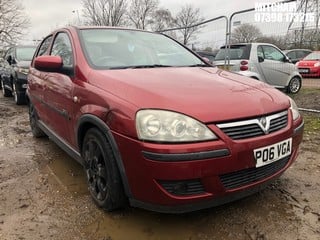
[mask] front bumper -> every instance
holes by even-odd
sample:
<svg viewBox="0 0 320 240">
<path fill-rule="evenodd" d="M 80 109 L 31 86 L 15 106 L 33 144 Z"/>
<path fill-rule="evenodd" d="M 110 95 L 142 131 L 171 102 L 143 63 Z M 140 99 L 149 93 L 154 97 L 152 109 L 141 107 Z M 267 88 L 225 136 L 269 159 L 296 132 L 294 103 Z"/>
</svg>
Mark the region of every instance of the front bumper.
<svg viewBox="0 0 320 240">
<path fill-rule="evenodd" d="M 247 196 L 263 188 L 280 175 L 291 165 L 298 155 L 298 147 L 302 140 L 303 130 L 303 121 L 294 127 L 290 123 L 284 130 L 260 137 L 237 141 L 232 140 L 227 137 L 217 141 L 188 144 L 160 144 L 141 142 L 113 132 L 115 139 L 118 145 L 125 168 L 126 175 L 132 195 L 129 200 L 131 205 L 155 211 L 177 213 L 188 212 L 219 205 Z M 292 152 L 289 157 L 267 165 L 266 169 L 260 168 L 255 168 L 255 162 L 252 150 L 278 142 L 288 138 L 292 138 Z M 223 178 L 229 178 L 234 178 L 236 174 L 240 176 L 239 181 L 245 181 L 241 184 L 228 185 Z M 253 175 L 260 176 L 249 180 Z"/>
<path fill-rule="evenodd" d="M 307 73 L 301 72 L 299 73 L 304 77 L 319 77 L 320 75 L 320 67 L 310 67 L 306 68 L 300 68 L 303 69 L 308 69 L 308 72 Z"/>
</svg>

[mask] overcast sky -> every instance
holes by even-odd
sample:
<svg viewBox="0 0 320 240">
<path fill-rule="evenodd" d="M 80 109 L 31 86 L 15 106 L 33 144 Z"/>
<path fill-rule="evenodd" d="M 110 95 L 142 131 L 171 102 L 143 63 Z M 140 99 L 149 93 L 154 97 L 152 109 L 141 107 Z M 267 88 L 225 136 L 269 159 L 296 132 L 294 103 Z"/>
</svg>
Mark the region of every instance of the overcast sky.
<svg viewBox="0 0 320 240">
<path fill-rule="evenodd" d="M 76 23 L 78 19 L 78 13 L 81 18 L 81 13 L 82 9 L 81 0 L 21 0 L 29 17 L 30 17 L 31 25 L 27 35 L 25 39 L 30 43 L 34 40 L 39 40 L 55 29 L 64 26 L 69 23 Z M 170 10 L 174 15 L 184 4 L 192 4 L 194 7 L 199 8 L 203 16 L 208 19 L 223 15 L 229 16 L 232 12 L 254 7 L 256 2 L 276 2 L 273 0 L 268 0 L 266 1 L 260 0 L 190 0 L 160 0 L 160 7 Z"/>
</svg>

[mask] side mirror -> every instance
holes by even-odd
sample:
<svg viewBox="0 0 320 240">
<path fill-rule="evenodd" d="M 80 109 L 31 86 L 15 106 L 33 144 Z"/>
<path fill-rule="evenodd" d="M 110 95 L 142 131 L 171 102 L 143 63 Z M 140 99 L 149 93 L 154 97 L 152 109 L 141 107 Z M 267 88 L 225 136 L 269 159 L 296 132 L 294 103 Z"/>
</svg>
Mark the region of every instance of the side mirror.
<svg viewBox="0 0 320 240">
<path fill-rule="evenodd" d="M 60 71 L 62 67 L 63 63 L 63 61 L 61 57 L 59 56 L 53 56 L 45 55 L 43 56 L 39 56 L 35 58 L 34 63 L 34 67 L 39 70 L 41 71 L 56 72 Z"/>
<path fill-rule="evenodd" d="M 258 61 L 259 63 L 264 62 L 264 58 L 260 56 L 258 56 Z"/>
<path fill-rule="evenodd" d="M 285 62 L 292 63 L 292 60 L 288 57 L 284 56 L 283 62 L 284 62 L 287 63 Z"/>
<path fill-rule="evenodd" d="M 9 55 L 6 59 L 9 64 L 11 65 L 13 63 L 13 59 L 11 55 Z"/>
</svg>

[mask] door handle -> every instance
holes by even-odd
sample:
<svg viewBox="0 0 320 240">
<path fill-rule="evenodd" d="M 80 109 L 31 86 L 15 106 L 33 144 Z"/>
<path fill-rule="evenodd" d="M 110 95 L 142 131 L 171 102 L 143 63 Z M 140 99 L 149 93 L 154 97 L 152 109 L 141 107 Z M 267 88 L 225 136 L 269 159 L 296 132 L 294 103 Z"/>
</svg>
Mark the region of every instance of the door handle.
<svg viewBox="0 0 320 240">
<path fill-rule="evenodd" d="M 76 96 L 73 97 L 73 102 L 75 103 L 79 103 L 80 101 L 80 99 Z"/>
</svg>

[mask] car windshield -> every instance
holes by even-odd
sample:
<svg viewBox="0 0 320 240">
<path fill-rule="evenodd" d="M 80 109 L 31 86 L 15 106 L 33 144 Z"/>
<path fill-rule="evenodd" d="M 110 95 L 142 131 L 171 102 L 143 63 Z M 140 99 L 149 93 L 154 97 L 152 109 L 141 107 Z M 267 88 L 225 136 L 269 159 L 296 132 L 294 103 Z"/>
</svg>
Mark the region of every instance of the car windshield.
<svg viewBox="0 0 320 240">
<path fill-rule="evenodd" d="M 226 57 L 226 52 L 229 51 L 229 59 L 232 60 L 245 59 L 249 59 L 250 53 L 251 45 L 232 45 L 229 47 L 231 48 L 226 50 L 225 46 L 221 47 L 219 51 L 215 57 L 215 60 L 224 60 Z"/>
<path fill-rule="evenodd" d="M 207 66 L 204 62 L 175 41 L 161 34 L 132 30 L 110 29 L 82 29 L 80 32 L 81 43 L 88 61 L 94 68 L 101 69 L 141 68 L 162 67 L 200 66 Z"/>
<path fill-rule="evenodd" d="M 31 61 L 33 57 L 33 55 L 35 51 L 36 47 L 19 47 L 19 49 L 18 47 L 16 51 L 17 57 L 17 59 L 21 61 Z"/>
<path fill-rule="evenodd" d="M 303 60 L 320 60 L 320 52 L 313 52 L 311 53 L 304 58 Z"/>
</svg>

